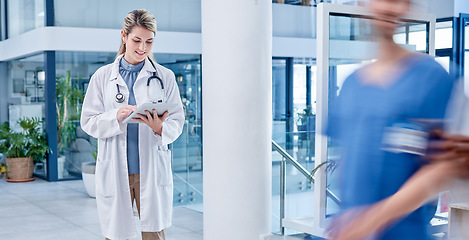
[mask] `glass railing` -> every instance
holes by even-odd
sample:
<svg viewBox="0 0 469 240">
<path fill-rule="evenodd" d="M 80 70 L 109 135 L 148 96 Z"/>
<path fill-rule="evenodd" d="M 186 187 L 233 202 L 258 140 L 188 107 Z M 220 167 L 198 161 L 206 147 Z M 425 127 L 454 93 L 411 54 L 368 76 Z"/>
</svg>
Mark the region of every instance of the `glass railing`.
<svg viewBox="0 0 469 240">
<path fill-rule="evenodd" d="M 283 218 L 311 217 L 314 213 L 313 205 L 314 177 L 311 173 L 315 167 L 315 131 L 299 131 L 285 134 L 285 138 L 277 138 L 282 141 L 279 145 L 273 139 L 272 144 L 272 188 L 272 228 L 274 232 L 278 231 L 281 235 L 292 233 L 291 230 L 286 230 L 280 225 Z M 335 207 L 340 205 L 340 201 L 334 192 L 327 188 L 326 194 L 334 203 Z"/>
<path fill-rule="evenodd" d="M 201 126 L 195 122 L 191 121 L 186 121 L 181 135 L 172 145 L 172 163 L 174 187 L 173 196 L 173 206 L 196 204 L 201 204 L 203 201 L 203 191 L 202 186 L 203 174 L 202 153 L 202 149 Z"/>
</svg>

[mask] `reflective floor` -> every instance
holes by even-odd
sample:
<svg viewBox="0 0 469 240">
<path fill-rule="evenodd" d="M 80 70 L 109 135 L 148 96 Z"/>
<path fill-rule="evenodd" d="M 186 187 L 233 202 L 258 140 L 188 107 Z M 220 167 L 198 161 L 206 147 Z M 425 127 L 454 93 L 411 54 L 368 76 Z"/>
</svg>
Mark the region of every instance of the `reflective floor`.
<svg viewBox="0 0 469 240">
<path fill-rule="evenodd" d="M 0 239 L 23 240 L 31 239 L 40 240 L 53 240 L 57 239 L 78 240 L 93 240 L 104 239 L 101 233 L 97 212 L 95 199 L 88 197 L 81 180 L 57 182 L 49 182 L 39 179 L 25 183 L 9 183 L 0 178 Z M 197 206 L 192 209 L 181 207 L 174 207 L 173 226 L 166 230 L 167 240 L 203 240 L 202 212 L 195 210 Z"/>
</svg>

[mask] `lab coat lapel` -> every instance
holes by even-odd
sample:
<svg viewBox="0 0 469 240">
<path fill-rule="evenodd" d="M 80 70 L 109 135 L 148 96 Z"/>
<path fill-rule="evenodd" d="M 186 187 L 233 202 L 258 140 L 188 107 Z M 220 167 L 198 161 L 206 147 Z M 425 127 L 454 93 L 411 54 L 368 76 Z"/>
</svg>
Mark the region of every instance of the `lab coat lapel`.
<svg viewBox="0 0 469 240">
<path fill-rule="evenodd" d="M 120 55 L 119 55 L 112 64 L 111 71 L 109 79 L 109 81 L 114 81 L 121 86 L 125 87 L 125 89 L 127 89 L 127 85 L 120 74 L 119 71 L 120 60 L 122 59 L 123 55 L 124 54 Z M 128 93 L 128 90 L 127 91 Z"/>
<path fill-rule="evenodd" d="M 135 94 L 135 96 L 136 102 L 138 106 L 145 102 L 148 102 L 147 82 L 148 78 L 152 75 L 155 70 L 148 59 L 146 57 L 144 65 L 141 70 L 137 77 L 136 81 L 133 87 L 134 94 L 135 93 L 144 93 L 142 94 Z"/>
</svg>

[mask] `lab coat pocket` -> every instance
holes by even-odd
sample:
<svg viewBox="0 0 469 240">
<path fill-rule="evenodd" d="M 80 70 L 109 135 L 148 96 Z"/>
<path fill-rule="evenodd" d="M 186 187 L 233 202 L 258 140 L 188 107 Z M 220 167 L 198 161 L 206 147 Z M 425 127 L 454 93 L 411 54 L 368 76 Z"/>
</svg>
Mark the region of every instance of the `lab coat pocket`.
<svg viewBox="0 0 469 240">
<path fill-rule="evenodd" d="M 114 174 L 112 169 L 112 165 L 110 160 L 104 160 L 98 159 L 96 166 L 96 194 L 101 196 L 104 197 L 110 197 L 114 195 L 115 187 Z"/>
<path fill-rule="evenodd" d="M 172 179 L 171 158 L 171 151 L 169 150 L 157 150 L 157 157 L 158 155 L 157 164 L 157 182 L 158 186 L 167 186 L 172 184 Z"/>
</svg>

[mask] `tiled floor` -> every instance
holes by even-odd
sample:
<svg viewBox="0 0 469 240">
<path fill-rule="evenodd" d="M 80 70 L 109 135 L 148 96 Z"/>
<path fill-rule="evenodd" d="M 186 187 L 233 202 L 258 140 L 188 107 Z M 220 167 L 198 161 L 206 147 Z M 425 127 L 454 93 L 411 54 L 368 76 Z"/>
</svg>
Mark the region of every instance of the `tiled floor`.
<svg viewBox="0 0 469 240">
<path fill-rule="evenodd" d="M 82 180 L 57 182 L 52 183 L 39 179 L 25 183 L 8 183 L 0 178 L 0 240 L 53 240 L 57 239 L 78 240 L 103 240 L 97 215 L 96 200 L 87 196 Z M 166 230 L 167 240 L 203 240 L 202 213 L 185 207 L 174 207 L 173 226 Z"/>
</svg>

